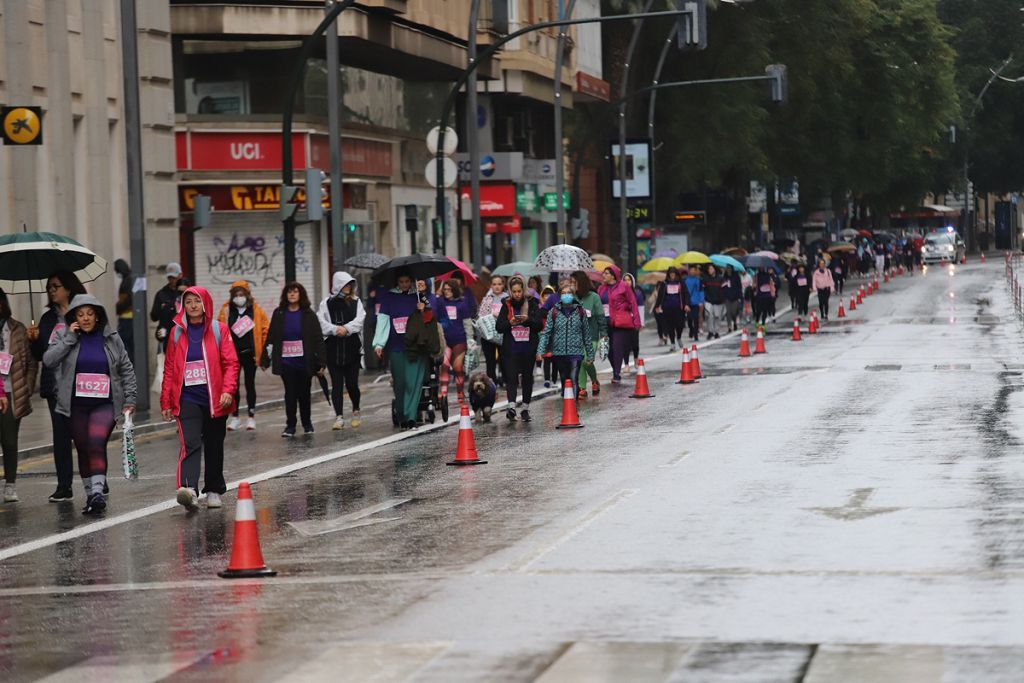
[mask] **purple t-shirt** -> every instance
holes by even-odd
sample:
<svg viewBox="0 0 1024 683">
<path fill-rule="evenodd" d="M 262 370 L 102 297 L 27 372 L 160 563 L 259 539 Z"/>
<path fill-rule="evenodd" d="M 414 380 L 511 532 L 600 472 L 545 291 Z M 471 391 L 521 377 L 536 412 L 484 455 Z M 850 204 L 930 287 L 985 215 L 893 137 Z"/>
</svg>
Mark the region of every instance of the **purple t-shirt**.
<svg viewBox="0 0 1024 683">
<path fill-rule="evenodd" d="M 302 309 L 293 311 L 286 308 L 284 316 L 283 342 L 302 342 Z M 282 349 L 282 362 L 287 366 L 298 369 L 306 369 L 306 364 L 304 355 L 284 355 L 287 349 Z"/>
<path fill-rule="evenodd" d="M 377 297 L 380 304 L 380 314 L 389 316 L 391 328 L 386 346 L 386 350 L 390 352 L 405 352 L 404 337 L 409 318 L 416 309 L 418 298 L 415 292 L 411 290 L 407 294 L 391 291 L 387 291 Z"/>
<path fill-rule="evenodd" d="M 432 297 L 430 306 L 437 316 L 445 335 L 446 344 L 450 347 L 460 344 L 466 344 L 467 340 L 463 321 L 470 317 L 470 311 L 464 298 L 450 300 L 443 297 Z"/>
<path fill-rule="evenodd" d="M 107 357 L 104 349 L 103 334 L 98 323 L 97 326 L 92 333 L 86 334 L 79 331 L 79 353 L 76 363 L 76 374 L 82 373 L 106 375 L 110 373 Z M 80 397 L 76 394 L 72 400 L 76 403 L 88 405 L 94 405 L 108 403 L 112 400 L 108 393 L 108 398 Z"/>
<path fill-rule="evenodd" d="M 203 337 L 205 329 L 205 323 L 196 325 L 189 323 L 187 327 L 187 333 L 188 345 L 186 357 L 186 367 L 183 376 L 183 386 L 181 396 L 181 401 L 206 407 L 210 405 L 208 386 L 205 377 L 206 370 L 204 358 Z M 201 371 L 201 375 L 196 373 Z"/>
</svg>

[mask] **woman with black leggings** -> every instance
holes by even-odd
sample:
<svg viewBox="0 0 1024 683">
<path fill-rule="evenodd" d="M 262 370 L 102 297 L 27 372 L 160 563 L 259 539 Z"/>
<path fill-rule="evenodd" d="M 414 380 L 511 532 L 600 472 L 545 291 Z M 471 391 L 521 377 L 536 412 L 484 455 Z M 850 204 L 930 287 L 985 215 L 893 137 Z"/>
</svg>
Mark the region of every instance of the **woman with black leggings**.
<svg viewBox="0 0 1024 683">
<path fill-rule="evenodd" d="M 521 277 L 513 276 L 509 282 L 509 297 L 504 300 L 496 321 L 496 328 L 503 336 L 502 354 L 508 404 L 506 415 L 509 421 L 515 421 L 517 414 L 518 387 L 522 385 L 522 411 L 519 417 L 524 422 L 530 422 L 529 406 L 532 398 L 534 366 L 538 344 L 539 334 L 543 325 L 537 301 L 534 297 L 527 295 L 525 283 Z"/>
</svg>

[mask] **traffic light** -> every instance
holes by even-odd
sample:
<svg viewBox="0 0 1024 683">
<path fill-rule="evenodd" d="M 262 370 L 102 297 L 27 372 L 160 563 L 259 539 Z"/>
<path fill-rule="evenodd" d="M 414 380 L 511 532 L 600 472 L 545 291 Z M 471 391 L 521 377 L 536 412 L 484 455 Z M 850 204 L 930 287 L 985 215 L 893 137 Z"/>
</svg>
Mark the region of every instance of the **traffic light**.
<svg viewBox="0 0 1024 683">
<path fill-rule="evenodd" d="M 213 209 L 210 196 L 198 194 L 193 197 L 193 229 L 198 230 L 208 226 L 211 221 Z"/>
<path fill-rule="evenodd" d="M 294 202 L 299 187 L 292 185 L 282 185 L 280 189 L 279 210 L 282 221 L 294 217 L 298 208 L 298 204 Z"/>
<path fill-rule="evenodd" d="M 677 10 L 687 12 L 678 16 L 679 27 L 677 31 L 677 42 L 679 50 L 702 50 L 707 48 L 708 41 L 706 0 L 676 0 Z"/>
<path fill-rule="evenodd" d="M 780 64 L 772 64 L 767 66 L 765 70 L 767 75 L 771 78 L 770 85 L 770 91 L 771 101 L 775 103 L 785 103 L 788 99 L 788 79 L 787 66 Z"/>
<path fill-rule="evenodd" d="M 436 252 L 444 252 L 445 242 L 444 228 L 440 219 L 434 218 L 432 221 L 432 227 L 433 249 Z"/>
<path fill-rule="evenodd" d="M 323 185 L 327 178 L 326 174 L 322 170 L 314 168 L 309 168 L 305 170 L 306 186 L 306 209 L 307 219 L 311 221 L 319 221 L 324 217 L 323 202 L 325 197 Z"/>
</svg>

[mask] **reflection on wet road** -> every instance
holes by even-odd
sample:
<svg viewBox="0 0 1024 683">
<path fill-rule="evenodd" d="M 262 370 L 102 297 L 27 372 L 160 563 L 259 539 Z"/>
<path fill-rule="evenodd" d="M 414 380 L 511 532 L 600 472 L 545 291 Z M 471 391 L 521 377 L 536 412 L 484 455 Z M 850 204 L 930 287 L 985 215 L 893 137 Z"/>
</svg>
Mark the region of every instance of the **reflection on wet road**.
<svg viewBox="0 0 1024 683">
<path fill-rule="evenodd" d="M 280 575 L 267 581 L 217 579 L 231 552 L 233 494 L 223 510 L 192 514 L 154 503 L 169 495 L 174 444 L 158 439 L 145 456 L 143 481 L 115 484 L 108 527 L 56 543 L 54 535 L 82 525 L 75 509 L 31 502 L 1 508 L 0 667 L 9 680 L 88 680 L 102 675 L 111 680 L 388 681 L 1019 681 L 1024 664 L 1024 476 L 1018 415 L 1024 408 L 1022 342 L 998 265 L 897 279 L 848 316 L 798 343 L 770 333 L 767 356 L 739 359 L 734 337 L 700 350 L 705 380 L 679 387 L 679 356 L 649 348 L 647 367 L 654 399 L 633 401 L 628 380 L 581 405 L 582 430 L 558 431 L 560 401 L 538 401 L 533 424 L 496 422 L 474 428 L 477 450 L 490 464 L 456 471 L 443 465 L 454 454 L 456 431 L 450 427 L 391 441 L 388 424 L 287 444 L 264 435 L 228 435 L 230 477 L 263 475 L 253 487 L 264 557 Z"/>
</svg>

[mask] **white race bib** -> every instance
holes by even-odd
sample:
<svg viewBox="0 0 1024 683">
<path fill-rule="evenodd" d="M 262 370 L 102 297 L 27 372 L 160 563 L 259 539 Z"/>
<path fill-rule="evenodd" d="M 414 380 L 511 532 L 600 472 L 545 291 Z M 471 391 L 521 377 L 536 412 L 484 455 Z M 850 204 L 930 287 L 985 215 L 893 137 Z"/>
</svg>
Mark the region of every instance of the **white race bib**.
<svg viewBox="0 0 1024 683">
<path fill-rule="evenodd" d="M 109 375 L 96 373 L 77 373 L 75 377 L 76 381 L 75 396 L 82 398 L 98 398 L 102 399 L 109 398 L 110 394 L 110 379 Z"/>
<path fill-rule="evenodd" d="M 248 316 L 240 316 L 231 328 L 233 334 L 238 337 L 242 337 L 254 328 L 255 326 L 253 319 Z"/>
<path fill-rule="evenodd" d="M 512 326 L 511 331 L 514 342 L 525 342 L 529 341 L 530 331 L 528 327 L 522 326 Z"/>
<path fill-rule="evenodd" d="M 585 309 L 585 314 L 588 319 L 592 317 L 592 310 L 588 309 Z"/>
<path fill-rule="evenodd" d="M 447 316 L 449 320 L 453 321 L 457 320 L 458 316 L 457 306 L 446 305 L 446 310 Z"/>
<path fill-rule="evenodd" d="M 610 317 L 610 304 L 605 303 L 604 305 L 603 303 L 603 310 L 605 317 Z"/>
<path fill-rule="evenodd" d="M 759 291 L 763 293 L 770 293 L 771 291 L 771 286 L 767 284 L 766 284 L 759 286 Z"/>
<path fill-rule="evenodd" d="M 0 374 L 7 375 L 9 374 L 12 366 L 13 358 L 11 354 L 4 352 L 0 352 Z"/>
<path fill-rule="evenodd" d="M 285 340 L 282 344 L 282 357 L 287 358 L 301 357 L 304 355 L 303 348 L 303 344 L 302 340 L 290 340 L 292 341 Z"/>
<path fill-rule="evenodd" d="M 204 360 L 196 360 L 194 361 L 186 361 L 184 369 L 184 385 L 187 386 L 207 385 L 207 372 Z"/>
</svg>

